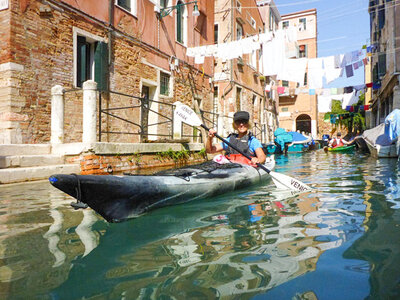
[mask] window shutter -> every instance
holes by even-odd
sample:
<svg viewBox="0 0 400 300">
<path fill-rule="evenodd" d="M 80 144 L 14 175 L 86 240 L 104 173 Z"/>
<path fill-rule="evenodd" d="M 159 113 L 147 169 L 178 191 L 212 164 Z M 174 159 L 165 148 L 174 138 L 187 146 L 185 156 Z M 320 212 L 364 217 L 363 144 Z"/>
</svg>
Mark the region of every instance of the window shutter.
<svg viewBox="0 0 400 300">
<path fill-rule="evenodd" d="M 86 56 L 86 41 L 85 37 L 79 36 L 77 36 L 77 81 L 76 83 L 77 87 L 82 87 L 83 83 L 86 79 L 87 78 L 86 69 L 86 63 L 88 58 Z"/>
<path fill-rule="evenodd" d="M 97 82 L 98 86 L 98 90 L 105 90 L 107 89 L 108 77 L 108 50 L 107 43 L 101 42 L 97 42 L 97 43 L 94 56 L 95 66 L 95 81 Z"/>
<path fill-rule="evenodd" d="M 176 20 L 177 30 L 177 41 L 182 43 L 183 42 L 182 23 L 182 8 L 179 6 L 177 6 Z M 179 5 L 180 5 L 180 3 L 176 4 Z"/>
<path fill-rule="evenodd" d="M 378 76 L 379 78 L 384 76 L 386 72 L 386 53 L 382 53 L 378 55 Z"/>
<path fill-rule="evenodd" d="M 305 57 L 308 58 L 308 45 L 304 45 L 305 47 Z"/>
</svg>

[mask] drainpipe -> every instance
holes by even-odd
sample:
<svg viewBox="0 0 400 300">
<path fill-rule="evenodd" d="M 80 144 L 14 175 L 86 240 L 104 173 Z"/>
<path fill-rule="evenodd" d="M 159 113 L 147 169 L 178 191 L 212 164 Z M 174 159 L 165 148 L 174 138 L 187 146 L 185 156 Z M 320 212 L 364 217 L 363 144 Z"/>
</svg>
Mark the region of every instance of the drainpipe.
<svg viewBox="0 0 400 300">
<path fill-rule="evenodd" d="M 111 76 L 112 66 L 111 68 L 112 62 L 112 52 L 113 46 L 112 48 L 113 38 L 113 34 L 114 14 L 114 0 L 109 0 L 109 20 L 108 43 L 108 78 L 107 85 L 108 91 L 110 88 Z"/>
</svg>

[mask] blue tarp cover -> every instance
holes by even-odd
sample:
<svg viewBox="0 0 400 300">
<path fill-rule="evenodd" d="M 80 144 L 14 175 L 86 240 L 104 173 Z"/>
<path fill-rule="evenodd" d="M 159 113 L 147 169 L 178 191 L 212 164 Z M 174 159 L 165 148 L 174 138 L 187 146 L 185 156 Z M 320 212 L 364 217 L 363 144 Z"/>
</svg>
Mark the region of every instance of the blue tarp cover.
<svg viewBox="0 0 400 300">
<path fill-rule="evenodd" d="M 293 138 L 293 142 L 305 141 L 309 139 L 310 138 L 306 137 L 300 133 L 296 132 L 287 132 L 292 135 Z"/>
<path fill-rule="evenodd" d="M 400 110 L 398 109 L 394 109 L 385 119 L 385 135 L 387 135 L 391 141 L 395 140 L 400 134 Z"/>
<path fill-rule="evenodd" d="M 275 142 L 280 145 L 282 152 L 284 149 L 285 143 L 290 143 L 293 141 L 293 137 L 290 133 L 286 132 L 286 130 L 282 128 L 279 128 L 275 130 L 274 134 L 275 138 Z"/>
</svg>

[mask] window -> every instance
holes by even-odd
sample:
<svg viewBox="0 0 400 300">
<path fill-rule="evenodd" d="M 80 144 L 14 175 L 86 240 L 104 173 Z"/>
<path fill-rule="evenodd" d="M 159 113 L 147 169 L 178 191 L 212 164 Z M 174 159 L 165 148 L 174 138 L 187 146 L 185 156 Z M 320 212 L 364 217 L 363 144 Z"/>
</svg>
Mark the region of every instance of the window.
<svg viewBox="0 0 400 300">
<path fill-rule="evenodd" d="M 161 8 L 165 8 L 168 7 L 169 1 L 170 0 L 160 0 L 160 6 Z"/>
<path fill-rule="evenodd" d="M 242 8 L 240 1 L 236 1 L 236 7 L 239 12 L 241 12 L 241 8 Z"/>
<path fill-rule="evenodd" d="M 74 69 L 75 87 L 82 87 L 84 82 L 91 79 L 97 82 L 99 91 L 107 88 L 108 70 L 108 50 L 107 43 L 103 42 L 101 38 L 92 35 L 88 33 L 85 36 L 85 32 L 74 29 Z"/>
<path fill-rule="evenodd" d="M 241 97 L 242 89 L 239 87 L 237 87 L 236 90 L 236 107 L 237 111 L 240 111 L 241 109 Z"/>
<path fill-rule="evenodd" d="M 270 8 L 269 15 L 269 31 L 275 31 L 276 27 L 276 16 L 274 15 L 272 10 Z"/>
<path fill-rule="evenodd" d="M 284 107 L 280 110 L 283 112 L 288 112 L 288 108 L 286 107 Z"/>
<path fill-rule="evenodd" d="M 185 21 L 186 20 L 187 12 L 185 8 L 185 5 L 181 5 L 179 4 L 183 4 L 182 0 L 177 2 L 176 17 L 176 40 L 181 43 L 185 45 L 186 45 L 186 41 L 187 25 Z"/>
<path fill-rule="evenodd" d="M 250 16 L 250 23 L 253 28 L 256 29 L 256 22 L 254 18 Z"/>
<path fill-rule="evenodd" d="M 214 24 L 214 44 L 218 44 L 218 24 Z"/>
<path fill-rule="evenodd" d="M 282 80 L 282 86 L 285 87 L 289 87 L 289 81 L 285 80 Z"/>
<path fill-rule="evenodd" d="M 299 58 L 302 58 L 307 57 L 307 45 L 299 45 Z"/>
<path fill-rule="evenodd" d="M 242 39 L 243 35 L 243 29 L 242 25 L 238 22 L 236 22 L 236 27 L 237 25 L 236 32 L 236 39 L 238 40 Z"/>
<path fill-rule="evenodd" d="M 305 87 L 308 83 L 307 76 L 307 72 L 305 72 L 304 79 L 304 85 Z"/>
<path fill-rule="evenodd" d="M 299 31 L 303 31 L 306 30 L 306 18 L 300 18 L 299 21 Z"/>
<path fill-rule="evenodd" d="M 165 96 L 169 96 L 169 91 L 170 79 L 170 75 L 166 73 L 162 72 L 160 72 L 160 94 Z"/>
<path fill-rule="evenodd" d="M 249 55 L 249 62 L 250 66 L 254 68 L 255 70 L 257 67 L 257 51 L 252 51 Z"/>
<path fill-rule="evenodd" d="M 282 29 L 285 29 L 289 27 L 289 21 L 283 21 L 282 24 Z"/>
<path fill-rule="evenodd" d="M 133 14 L 134 15 L 136 15 L 136 1 L 138 0 L 116 0 L 116 4 L 120 7 L 121 7 L 127 11 Z"/>
</svg>

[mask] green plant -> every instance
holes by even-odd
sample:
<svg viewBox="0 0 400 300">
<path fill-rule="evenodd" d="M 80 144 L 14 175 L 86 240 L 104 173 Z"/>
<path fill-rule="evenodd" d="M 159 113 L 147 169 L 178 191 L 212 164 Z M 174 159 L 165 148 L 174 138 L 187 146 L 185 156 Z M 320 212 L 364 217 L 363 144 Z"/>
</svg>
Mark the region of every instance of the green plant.
<svg viewBox="0 0 400 300">
<path fill-rule="evenodd" d="M 141 163 L 142 159 L 142 155 L 138 152 L 135 152 L 131 155 L 133 156 L 130 156 L 128 160 L 133 163 L 133 162 L 137 165 L 139 165 Z"/>
</svg>

